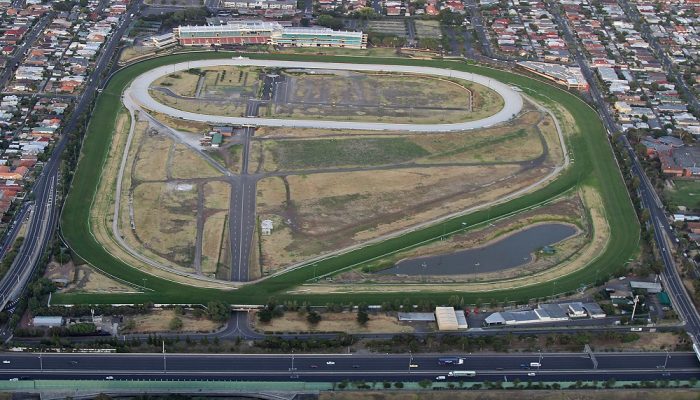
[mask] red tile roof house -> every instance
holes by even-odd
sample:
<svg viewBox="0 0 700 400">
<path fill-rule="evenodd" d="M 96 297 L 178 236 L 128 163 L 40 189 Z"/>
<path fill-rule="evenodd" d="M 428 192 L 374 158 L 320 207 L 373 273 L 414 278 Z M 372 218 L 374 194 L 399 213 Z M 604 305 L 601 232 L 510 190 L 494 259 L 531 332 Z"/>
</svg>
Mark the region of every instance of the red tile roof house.
<svg viewBox="0 0 700 400">
<path fill-rule="evenodd" d="M 697 233 L 696 234 L 700 233 L 700 222 L 687 222 L 688 229 L 693 233 Z"/>
</svg>

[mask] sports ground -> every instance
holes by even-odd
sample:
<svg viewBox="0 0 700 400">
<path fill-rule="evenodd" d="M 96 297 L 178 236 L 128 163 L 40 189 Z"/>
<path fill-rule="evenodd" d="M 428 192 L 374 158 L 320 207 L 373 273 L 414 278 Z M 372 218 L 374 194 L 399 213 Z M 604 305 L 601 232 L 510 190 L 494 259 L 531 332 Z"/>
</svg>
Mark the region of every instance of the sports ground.
<svg viewBox="0 0 700 400">
<path fill-rule="evenodd" d="M 149 301 L 187 303 L 197 303 L 216 298 L 239 304 L 265 303 L 270 297 L 302 299 L 320 303 L 359 300 L 378 303 L 409 297 L 413 301 L 429 298 L 436 301 L 445 300 L 456 291 L 442 292 L 435 289 L 417 290 L 410 293 L 377 293 L 313 294 L 289 291 L 320 276 L 331 275 L 336 271 L 364 264 L 419 244 L 426 244 L 478 226 L 485 221 L 516 213 L 570 194 L 583 187 L 592 188 L 599 196 L 602 207 L 597 208 L 607 221 L 608 239 L 603 249 L 584 266 L 580 266 L 569 273 L 503 289 L 464 287 L 457 292 L 465 301 L 488 300 L 524 300 L 551 295 L 555 286 L 557 292 L 573 290 L 618 271 L 634 252 L 638 241 L 639 228 L 630 202 L 603 129 L 594 111 L 573 95 L 542 82 L 505 72 L 470 65 L 460 62 L 388 59 L 373 60 L 360 58 L 253 55 L 248 57 L 274 60 L 416 66 L 480 75 L 509 86 L 517 86 L 540 104 L 553 109 L 564 107 L 575 123 L 578 133 L 568 136 L 566 146 L 575 162 L 546 185 L 483 210 L 452 218 L 431 226 L 426 226 L 346 252 L 317 260 L 311 265 L 299 267 L 232 290 L 207 289 L 178 283 L 142 272 L 109 253 L 94 236 L 94 231 L 88 223 L 90 210 L 82 205 L 83 198 L 94 198 L 101 174 L 99 169 L 85 166 L 105 165 L 118 115 L 121 93 L 136 76 L 158 67 L 199 59 L 232 58 L 233 54 L 217 53 L 204 53 L 166 57 L 146 61 L 124 69 L 114 76 L 99 98 L 84 145 L 83 154 L 62 216 L 62 233 L 76 254 L 97 269 L 117 279 L 137 286 L 143 292 L 135 294 L 63 294 L 55 297 L 54 301 L 65 303 L 132 303 Z"/>
</svg>

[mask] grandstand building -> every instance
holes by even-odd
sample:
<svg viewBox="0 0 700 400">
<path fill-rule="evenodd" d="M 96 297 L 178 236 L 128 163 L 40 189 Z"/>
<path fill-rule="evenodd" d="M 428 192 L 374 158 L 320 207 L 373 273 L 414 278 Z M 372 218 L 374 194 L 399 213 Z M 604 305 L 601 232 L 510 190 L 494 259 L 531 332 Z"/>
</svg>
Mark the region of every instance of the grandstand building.
<svg viewBox="0 0 700 400">
<path fill-rule="evenodd" d="M 230 21 L 226 24 L 222 25 L 192 26 L 182 26 L 174 28 L 174 34 L 180 44 L 184 46 L 236 45 L 255 44 L 268 44 L 293 47 L 323 47 L 366 48 L 367 40 L 367 35 L 361 32 L 341 31 L 335 31 L 329 28 L 301 28 L 283 27 L 280 23 L 255 20 L 244 20 L 240 21 Z"/>
<path fill-rule="evenodd" d="M 283 28 L 281 35 L 272 36 L 272 44 L 281 46 L 292 47 L 339 47 L 363 49 L 367 46 L 367 36 L 361 32 L 343 31 L 335 31 L 329 28 L 291 28 Z"/>
<path fill-rule="evenodd" d="M 174 28 L 174 34 L 180 44 L 184 46 L 213 45 L 220 45 L 263 44 L 267 44 L 271 42 L 271 37 L 275 34 L 280 34 L 283 28 L 279 23 L 273 22 L 257 21 L 252 20 L 248 21 L 241 21 L 231 22 L 225 25 L 207 26 L 182 26 Z"/>
</svg>

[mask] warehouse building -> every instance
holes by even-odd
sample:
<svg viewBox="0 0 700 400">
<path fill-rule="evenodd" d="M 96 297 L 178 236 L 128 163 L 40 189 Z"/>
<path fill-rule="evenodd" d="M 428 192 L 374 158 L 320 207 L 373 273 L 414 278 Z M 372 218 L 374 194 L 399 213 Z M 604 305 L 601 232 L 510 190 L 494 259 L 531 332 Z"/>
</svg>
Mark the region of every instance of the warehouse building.
<svg viewBox="0 0 700 400">
<path fill-rule="evenodd" d="M 35 316 L 32 320 L 32 325 L 35 327 L 46 327 L 50 328 L 55 327 L 59 327 L 63 325 L 63 317 L 59 316 Z"/>
<path fill-rule="evenodd" d="M 604 318 L 606 315 L 600 307 L 595 303 L 569 302 L 571 303 L 545 304 L 541 304 L 536 308 L 532 310 L 525 310 L 496 312 L 485 318 L 484 326 L 514 325 L 521 325 L 537 323 L 548 323 L 566 321 L 579 318 Z"/>
<path fill-rule="evenodd" d="M 454 331 L 458 330 L 458 322 L 453 307 L 436 307 L 435 312 L 436 319 L 439 331 Z"/>
<path fill-rule="evenodd" d="M 455 331 L 464 329 L 468 329 L 468 326 L 465 314 L 463 310 L 455 310 L 454 307 L 436 307 L 435 312 L 435 318 L 438 326 L 438 330 L 443 331 Z"/>
<path fill-rule="evenodd" d="M 195 26 L 181 26 L 174 28 L 174 34 L 180 45 L 189 46 L 234 45 L 265 44 L 294 47 L 333 47 L 365 49 L 367 44 L 367 35 L 362 32 L 342 31 L 335 31 L 329 28 L 321 28 L 285 27 L 277 22 L 272 22 L 256 20 L 238 20 L 219 25 Z"/>
</svg>

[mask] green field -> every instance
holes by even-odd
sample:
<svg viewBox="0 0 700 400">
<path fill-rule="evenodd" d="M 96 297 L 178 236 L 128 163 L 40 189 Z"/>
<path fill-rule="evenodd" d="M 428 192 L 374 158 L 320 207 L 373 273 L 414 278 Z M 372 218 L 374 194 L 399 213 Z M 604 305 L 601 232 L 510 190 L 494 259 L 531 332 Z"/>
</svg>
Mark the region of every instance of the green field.
<svg viewBox="0 0 700 400">
<path fill-rule="evenodd" d="M 210 52 L 169 56 L 146 61 L 126 68 L 114 76 L 98 99 L 83 146 L 82 156 L 63 210 L 61 227 L 63 236 L 76 254 L 100 270 L 127 281 L 141 283 L 145 277 L 149 291 L 142 294 L 61 294 L 53 297 L 53 303 L 142 303 L 148 301 L 163 303 L 202 303 L 214 298 L 238 304 L 262 304 L 270 298 L 306 300 L 314 304 L 360 301 L 371 304 L 406 299 L 405 295 L 380 293 L 352 295 L 289 296 L 285 291 L 318 275 L 326 274 L 351 265 L 357 265 L 421 241 L 436 240 L 446 232 L 454 232 L 550 199 L 567 191 L 580 182 L 595 186 L 602 196 L 611 230 L 611 238 L 606 251 L 587 267 L 553 282 L 544 282 L 514 290 L 476 293 L 425 293 L 411 294 L 409 301 L 429 300 L 438 303 L 445 303 L 451 295 L 460 295 L 467 302 L 498 300 L 523 301 L 552 294 L 554 287 L 559 292 L 572 290 L 609 274 L 619 273 L 628 259 L 638 249 L 639 225 L 623 181 L 613 157 L 606 133 L 595 111 L 574 95 L 543 82 L 504 71 L 470 65 L 460 61 L 446 61 L 290 55 L 246 54 L 247 57 L 313 61 L 420 65 L 461 70 L 481 74 L 521 88 L 531 96 L 545 105 L 555 102 L 571 112 L 582 134 L 570 138 L 569 145 L 577 162 L 556 180 L 544 188 L 509 202 L 410 233 L 315 263 L 315 268 L 303 268 L 233 291 L 223 291 L 188 287 L 142 273 L 108 254 L 91 234 L 88 222 L 89 207 L 85 207 L 85 200 L 93 197 L 108 150 L 122 90 L 136 76 L 157 66 L 197 59 L 231 58 L 239 53 Z"/>
<path fill-rule="evenodd" d="M 670 203 L 674 206 L 684 206 L 691 210 L 695 210 L 700 209 L 700 181 L 688 180 L 674 180 L 675 189 L 666 189 L 665 194 L 668 198 Z"/>
<path fill-rule="evenodd" d="M 265 148 L 271 152 L 279 169 L 288 170 L 314 168 L 322 168 L 351 165 L 378 165 L 404 162 L 428 155 L 427 151 L 420 146 L 404 138 L 364 138 L 360 139 L 331 139 L 265 142 Z"/>
</svg>

